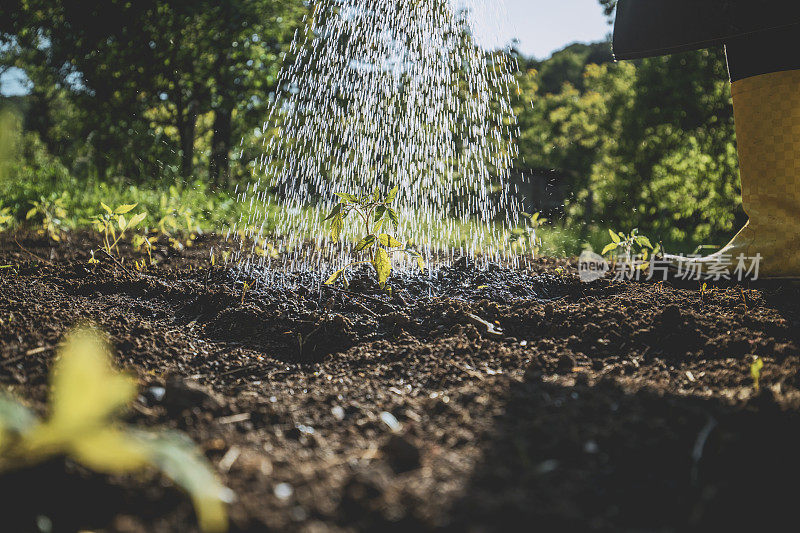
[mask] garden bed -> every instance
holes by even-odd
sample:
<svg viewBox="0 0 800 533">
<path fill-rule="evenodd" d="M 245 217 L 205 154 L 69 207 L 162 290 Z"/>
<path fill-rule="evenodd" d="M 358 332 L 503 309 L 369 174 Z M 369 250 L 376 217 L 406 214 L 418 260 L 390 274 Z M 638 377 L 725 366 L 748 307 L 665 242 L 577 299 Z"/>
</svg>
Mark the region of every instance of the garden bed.
<svg viewBox="0 0 800 533">
<path fill-rule="evenodd" d="M 85 233 L 68 235 L 61 244 L 34 234 L 0 234 L 0 292 L 0 384 L 41 411 L 46 403 L 48 369 L 62 336 L 78 323 L 93 321 L 109 334 L 119 364 L 139 378 L 142 393 L 127 418 L 136 425 L 182 429 L 200 445 L 238 499 L 230 506 L 232 530 L 352 531 L 357 530 L 674 530 L 742 527 L 793 518 L 800 462 L 800 288 L 723 286 L 702 291 L 696 284 L 613 282 L 581 283 L 573 262 L 545 258 L 526 271 L 475 268 L 463 260 L 433 276 L 415 275 L 396 280 L 393 297 L 380 293 L 367 276 L 357 276 L 347 292 L 299 278 L 294 285 L 243 287 L 250 279 L 210 262 L 210 250 L 232 245 L 204 236 L 182 252 L 159 244 L 153 254 L 159 263 L 146 273 L 99 255 L 100 264 L 87 264 L 97 240 Z M 3 531 L 32 531 L 46 517 L 57 531 L 91 528 L 118 531 L 188 531 L 196 526 L 190 501 L 158 475 L 114 477 L 96 475 L 62 460 L 0 476 L 0 492 L 4 494 Z M 750 369 L 756 355 L 764 361 L 758 394 Z"/>
</svg>

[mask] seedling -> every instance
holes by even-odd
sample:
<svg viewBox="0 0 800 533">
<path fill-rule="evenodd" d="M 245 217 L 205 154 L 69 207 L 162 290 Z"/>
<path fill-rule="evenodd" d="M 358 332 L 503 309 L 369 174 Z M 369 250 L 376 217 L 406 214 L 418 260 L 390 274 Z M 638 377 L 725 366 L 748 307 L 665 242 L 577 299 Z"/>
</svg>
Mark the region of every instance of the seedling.
<svg viewBox="0 0 800 533">
<path fill-rule="evenodd" d="M 542 240 L 537 238 L 537 231 L 548 219 L 541 217 L 539 213 L 530 214 L 522 212 L 520 213 L 523 224 L 521 227 L 513 229 L 509 238 L 509 243 L 512 251 L 522 253 L 530 252 L 535 259 L 540 250 Z"/>
<path fill-rule="evenodd" d="M 13 216 L 11 215 L 11 211 L 9 207 L 2 207 L 2 204 L 0 204 L 0 232 L 7 230 L 10 226 L 13 220 Z"/>
<path fill-rule="evenodd" d="M 39 231 L 40 234 L 48 234 L 53 241 L 60 242 L 63 226 L 63 221 L 67 216 L 66 206 L 67 194 L 66 191 L 54 200 L 51 200 L 41 196 L 39 201 L 34 201 L 31 208 L 26 214 L 26 220 L 30 220 L 38 216 L 41 218 L 42 227 Z"/>
<path fill-rule="evenodd" d="M 760 383 L 761 371 L 764 365 L 763 360 L 759 357 L 755 357 L 750 369 L 751 376 L 753 380 L 753 385 L 754 391 L 758 394 L 760 391 Z"/>
<path fill-rule="evenodd" d="M 648 237 L 638 234 L 638 229 L 634 229 L 627 235 L 622 232 L 616 232 L 609 230 L 612 242 L 605 246 L 601 254 L 604 256 L 611 253 L 613 258 L 617 261 L 621 262 L 632 269 L 641 270 L 647 270 L 650 266 L 649 257 L 655 257 L 660 251 L 660 245 L 653 246 Z M 637 262 L 637 258 L 641 258 L 641 262 Z"/>
<path fill-rule="evenodd" d="M 35 465 L 55 456 L 65 456 L 97 472 L 117 475 L 139 471 L 149 466 L 159 469 L 192 497 L 201 530 L 208 532 L 221 532 L 227 530 L 227 515 L 225 503 L 232 500 L 232 492 L 220 484 L 207 461 L 187 437 L 174 431 L 151 432 L 125 425 L 115 420 L 115 416 L 137 396 L 135 380 L 112 369 L 109 347 L 92 330 L 80 330 L 69 336 L 53 366 L 51 377 L 49 419 L 40 421 L 27 407 L 7 396 L 0 395 L 0 472 Z"/>
<path fill-rule="evenodd" d="M 346 287 L 348 283 L 345 272 L 348 268 L 363 264 L 371 264 L 376 273 L 380 287 L 384 289 L 392 270 L 391 255 L 398 253 L 403 253 L 415 259 L 420 270 L 424 270 L 425 264 L 421 254 L 415 249 L 412 241 L 407 241 L 405 245 L 389 233 L 383 233 L 387 227 L 392 227 L 396 230 L 399 223 L 398 213 L 390 206 L 395 200 L 399 189 L 395 186 L 383 199 L 377 187 L 371 195 L 358 196 L 346 193 L 336 193 L 340 200 L 325 220 L 331 220 L 331 238 L 336 242 L 340 239 L 344 220 L 351 213 L 355 213 L 362 219 L 365 236 L 354 246 L 353 253 L 366 253 L 369 259 L 350 263 L 333 273 L 324 284 L 332 285 L 341 278 Z"/>
<path fill-rule="evenodd" d="M 200 227 L 191 210 L 183 207 L 179 207 L 173 210 L 171 214 L 166 215 L 159 220 L 158 227 L 161 234 L 167 237 L 173 249 L 180 250 L 192 246 L 200 231 Z M 162 209 L 167 209 L 164 205 L 164 200 L 162 197 Z"/>
<path fill-rule="evenodd" d="M 142 222 L 147 215 L 143 212 L 135 215 L 129 220 L 124 216 L 135 208 L 138 204 L 129 204 L 121 205 L 113 209 L 101 201 L 101 206 L 105 212 L 96 215 L 91 218 L 91 222 L 96 230 L 103 235 L 103 243 L 102 250 L 111 257 L 119 256 L 119 251 L 118 244 L 123 238 L 127 230 L 132 230 Z M 93 254 L 90 263 L 96 261 Z M 144 240 L 150 244 L 150 242 L 145 236 Z"/>
</svg>

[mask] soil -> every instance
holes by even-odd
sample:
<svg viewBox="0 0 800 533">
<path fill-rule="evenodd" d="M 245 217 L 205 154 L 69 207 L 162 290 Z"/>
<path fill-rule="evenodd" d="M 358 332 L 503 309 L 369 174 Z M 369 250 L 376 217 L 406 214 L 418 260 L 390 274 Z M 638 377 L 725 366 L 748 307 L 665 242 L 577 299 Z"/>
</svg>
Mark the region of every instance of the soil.
<svg viewBox="0 0 800 533">
<path fill-rule="evenodd" d="M 198 443 L 238 498 L 230 507 L 232 531 L 488 531 L 531 530 L 660 531 L 792 527 L 800 469 L 800 289 L 789 285 L 699 287 L 695 284 L 600 281 L 581 283 L 573 260 L 541 259 L 526 270 L 480 269 L 462 260 L 432 276 L 411 275 L 395 280 L 393 296 L 379 292 L 367 274 L 358 275 L 347 291 L 324 288 L 305 275 L 281 284 L 256 283 L 243 293 L 244 283 L 254 281 L 231 268 L 210 265 L 210 250 L 231 245 L 207 235 L 180 252 L 163 243 L 156 247 L 157 266 L 138 274 L 126 249 L 123 264 L 97 254 L 101 264 L 88 265 L 89 251 L 98 246 L 94 236 L 75 232 L 58 244 L 36 234 L 0 235 L 0 279 L 0 384 L 44 414 L 48 371 L 61 338 L 78 323 L 93 321 L 110 335 L 118 364 L 138 376 L 142 391 L 126 419 L 145 428 L 179 428 Z M 68 531 L 87 529 L 114 531 L 194 531 L 196 527 L 190 500 L 156 473 L 134 476 L 99 476 L 68 460 L 62 459 L 0 476 L 3 531 Z M 754 389 L 750 366 L 756 356 L 764 361 L 759 393 Z"/>
</svg>

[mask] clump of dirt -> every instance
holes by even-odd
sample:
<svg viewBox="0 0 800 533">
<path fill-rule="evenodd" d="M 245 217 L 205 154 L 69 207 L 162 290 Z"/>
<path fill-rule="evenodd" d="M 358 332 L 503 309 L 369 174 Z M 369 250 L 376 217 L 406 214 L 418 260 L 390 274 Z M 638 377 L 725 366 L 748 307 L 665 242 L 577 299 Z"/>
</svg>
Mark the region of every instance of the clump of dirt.
<svg viewBox="0 0 800 533">
<path fill-rule="evenodd" d="M 130 423 L 183 430 L 197 442 L 238 498 L 230 507 L 233 530 L 341 531 L 346 530 L 684 530 L 775 526 L 793 517 L 794 486 L 800 473 L 800 289 L 790 286 L 717 286 L 704 292 L 686 283 L 579 282 L 574 261 L 542 258 L 525 269 L 475 268 L 465 260 L 428 274 L 403 274 L 393 278 L 393 295 L 378 291 L 368 271 L 356 272 L 348 289 L 324 287 L 316 275 L 285 274 L 278 280 L 209 264 L 210 250 L 233 245 L 207 235 L 182 252 L 157 244 L 160 263 L 143 274 L 129 267 L 134 251 L 124 250 L 122 261 L 88 265 L 89 249 L 98 244 L 90 234 L 74 234 L 58 245 L 34 234 L 0 235 L 0 286 L 0 383 L 38 410 L 44 410 L 48 367 L 65 332 L 79 322 L 94 321 L 108 333 L 120 364 L 139 377 L 142 392 L 129 414 Z M 13 496 L 2 525 L 13 531 L 33 531 L 44 520 L 56 530 L 191 531 L 196 527 L 190 502 L 160 477 L 102 477 L 62 459 L 0 476 L 0 492 Z M 749 368 L 756 356 L 764 360 L 760 393 L 755 392 Z"/>
</svg>

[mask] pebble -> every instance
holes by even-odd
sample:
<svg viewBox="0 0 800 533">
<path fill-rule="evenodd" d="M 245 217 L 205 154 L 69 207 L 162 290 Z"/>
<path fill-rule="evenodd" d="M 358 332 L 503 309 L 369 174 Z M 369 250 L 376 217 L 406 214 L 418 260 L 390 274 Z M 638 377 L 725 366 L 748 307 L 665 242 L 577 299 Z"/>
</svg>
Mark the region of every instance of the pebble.
<svg viewBox="0 0 800 533">
<path fill-rule="evenodd" d="M 274 493 L 277 498 L 281 500 L 286 500 L 290 498 L 293 494 L 293 488 L 290 484 L 286 483 L 278 483 L 274 488 Z"/>
</svg>

